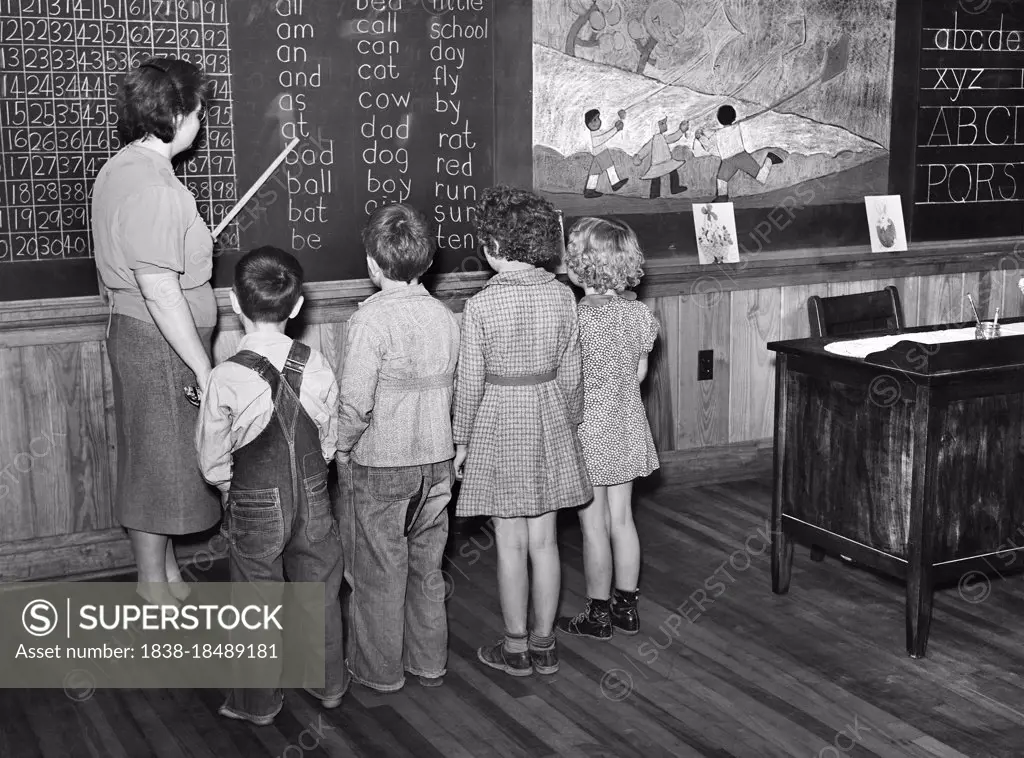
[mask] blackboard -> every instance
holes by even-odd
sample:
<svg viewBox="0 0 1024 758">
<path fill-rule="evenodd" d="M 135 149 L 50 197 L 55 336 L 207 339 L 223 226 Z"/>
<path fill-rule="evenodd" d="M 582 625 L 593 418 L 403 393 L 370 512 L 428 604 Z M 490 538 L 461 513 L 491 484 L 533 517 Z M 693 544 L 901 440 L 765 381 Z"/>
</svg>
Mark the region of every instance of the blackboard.
<svg viewBox="0 0 1024 758">
<path fill-rule="evenodd" d="M 696 261 L 694 209 L 722 195 L 719 179 L 725 178 L 735 213 L 737 245 L 742 260 L 764 252 L 870 245 L 865 196 L 900 194 L 910 241 L 927 242 L 1020 235 L 1024 224 L 1020 203 L 1024 198 L 1024 65 L 1024 3 L 1019 0 L 873 0 L 866 2 L 731 3 L 725 21 L 713 15 L 715 6 L 693 0 L 659 6 L 665 14 L 644 14 L 645 0 L 620 0 L 589 13 L 587 5 L 535 0 L 535 61 L 535 184 L 565 211 L 567 223 L 583 215 L 616 215 L 634 226 L 648 255 Z M 717 174 L 723 161 L 692 141 L 695 129 L 719 129 L 714 113 L 723 104 L 730 104 L 747 130 L 743 145 L 757 169 L 770 151 L 784 159 L 760 179 L 726 167 L 726 178 Z M 604 130 L 620 117 L 623 129 L 596 149 L 580 122 L 588 108 L 601 110 Z M 645 163 L 660 144 L 662 175 L 645 171 Z M 680 138 L 675 126 L 685 120 L 692 128 Z M 702 38 L 703 24 L 713 24 L 715 31 Z M 667 125 L 659 139 L 660 119 Z"/>
<path fill-rule="evenodd" d="M 896 80 L 893 93 L 891 191 L 903 196 L 904 214 L 911 241 L 951 240 L 984 237 L 1020 235 L 1024 226 L 1024 163 L 1021 159 L 1024 146 L 1024 4 L 1016 0 L 908 0 L 902 3 L 897 20 Z"/>
<path fill-rule="evenodd" d="M 113 98 L 123 72 L 154 55 L 172 55 L 198 63 L 213 80 L 214 93 L 198 145 L 178 165 L 179 174 L 196 197 L 200 212 L 212 229 L 294 135 L 300 146 L 217 241 L 214 285 L 227 286 L 240 252 L 265 243 L 296 251 L 310 281 L 365 278 L 365 260 L 359 236 L 372 203 L 406 200 L 429 216 L 441 248 L 431 273 L 483 270 L 470 226 L 470 210 L 481 189 L 499 182 L 530 186 L 530 0 L 0 0 L 0 301 L 96 294 L 88 210 L 92 181 L 105 160 L 118 149 Z"/>
</svg>

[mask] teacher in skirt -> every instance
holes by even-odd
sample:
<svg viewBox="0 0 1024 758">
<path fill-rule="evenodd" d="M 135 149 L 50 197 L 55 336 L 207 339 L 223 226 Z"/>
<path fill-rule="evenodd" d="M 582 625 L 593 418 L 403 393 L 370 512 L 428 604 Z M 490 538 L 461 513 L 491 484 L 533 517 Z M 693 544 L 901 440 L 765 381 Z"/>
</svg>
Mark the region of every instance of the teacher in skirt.
<svg viewBox="0 0 1024 758">
<path fill-rule="evenodd" d="M 207 530 L 219 521 L 221 512 L 218 494 L 202 480 L 193 444 L 197 412 L 182 390 L 187 386 L 205 387 L 211 371 L 210 346 L 218 311 L 211 285 L 213 237 L 197 210 L 194 197 L 174 174 L 171 159 L 191 147 L 201 128 L 208 85 L 204 74 L 192 64 L 172 58 L 154 58 L 128 73 L 118 93 L 118 131 L 124 146 L 98 173 L 93 192 L 92 221 L 97 269 L 102 293 L 111 310 L 106 343 L 112 374 L 118 438 L 116 519 L 128 531 L 138 570 L 138 593 L 154 604 L 176 604 L 189 594 L 178 568 L 171 537 Z"/>
</svg>

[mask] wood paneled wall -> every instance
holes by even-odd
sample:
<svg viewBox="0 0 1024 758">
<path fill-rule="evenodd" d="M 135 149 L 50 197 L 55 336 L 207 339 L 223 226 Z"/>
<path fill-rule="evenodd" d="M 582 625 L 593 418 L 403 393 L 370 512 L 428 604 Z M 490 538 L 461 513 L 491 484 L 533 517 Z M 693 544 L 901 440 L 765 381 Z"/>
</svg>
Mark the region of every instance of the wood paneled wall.
<svg viewBox="0 0 1024 758">
<path fill-rule="evenodd" d="M 648 414 L 660 453 L 715 449 L 726 445 L 761 444 L 774 433 L 774 354 L 765 349 L 767 342 L 811 336 L 806 301 L 811 295 L 834 296 L 877 290 L 894 283 L 899 289 L 906 323 L 909 327 L 974 320 L 965 296 L 970 292 L 983 316 L 992 314 L 998 305 L 1002 317 L 1024 315 L 1024 297 L 1015 285 L 1022 272 L 1015 270 L 976 272 L 914 277 L 727 290 L 706 280 L 691 294 L 646 299 L 661 321 L 662 329 L 652 360 L 647 396 Z M 697 352 L 706 349 L 714 350 L 713 380 L 697 381 Z"/>
<path fill-rule="evenodd" d="M 112 515 L 117 453 L 110 374 L 103 340 L 107 314 L 91 298 L 49 304 L 47 314 L 31 319 L 0 307 L 0 433 L 0 581 L 101 574 L 132 565 L 130 550 Z M 747 470 L 770 463 L 774 389 L 773 355 L 764 348 L 768 341 L 809 336 L 806 300 L 812 293 L 827 296 L 877 289 L 894 282 L 900 289 L 908 326 L 968 320 L 967 291 L 986 313 L 999 304 L 1005 316 L 1021 315 L 1024 298 L 1016 288 L 1017 269 L 880 279 L 788 285 L 782 281 L 746 290 L 707 274 L 683 284 L 649 283 L 641 292 L 663 326 L 652 360 L 646 390 L 649 418 L 663 464 L 662 476 L 708 480 L 718 469 Z M 346 285 L 319 285 L 307 309 L 308 323 L 294 335 L 323 352 L 340 374 L 347 320 L 356 300 L 337 295 Z M 215 361 L 221 361 L 234 352 L 241 336 L 236 319 L 226 309 L 226 299 L 221 292 L 222 326 L 215 340 Z M 468 280 L 443 295 L 456 312 L 481 282 Z M 697 350 L 714 350 L 714 379 L 697 382 Z"/>
</svg>

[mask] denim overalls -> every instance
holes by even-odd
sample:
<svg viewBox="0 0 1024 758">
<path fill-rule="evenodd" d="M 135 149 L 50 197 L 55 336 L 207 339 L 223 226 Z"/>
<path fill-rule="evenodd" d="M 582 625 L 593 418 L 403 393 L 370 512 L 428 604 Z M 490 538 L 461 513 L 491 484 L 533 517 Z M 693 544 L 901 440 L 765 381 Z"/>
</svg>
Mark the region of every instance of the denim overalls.
<svg viewBox="0 0 1024 758">
<path fill-rule="evenodd" d="M 228 506 L 222 529 L 226 531 L 230 542 L 229 566 L 232 582 L 281 582 L 286 581 L 325 583 L 325 687 L 321 695 L 328 698 L 342 694 L 347 687 L 348 677 L 344 662 L 342 618 L 339 596 L 343 573 L 341 539 L 332 513 L 327 484 L 328 472 L 323 457 L 318 428 L 299 403 L 303 370 L 310 354 L 310 347 L 297 341 L 293 343 L 283 370 L 284 380 L 266 357 L 244 349 L 228 360 L 255 371 L 271 388 L 275 410 L 267 426 L 256 438 L 233 453 L 233 467 Z M 284 699 L 280 689 L 233 689 L 224 705 L 239 712 L 258 717 L 277 715 Z"/>
</svg>

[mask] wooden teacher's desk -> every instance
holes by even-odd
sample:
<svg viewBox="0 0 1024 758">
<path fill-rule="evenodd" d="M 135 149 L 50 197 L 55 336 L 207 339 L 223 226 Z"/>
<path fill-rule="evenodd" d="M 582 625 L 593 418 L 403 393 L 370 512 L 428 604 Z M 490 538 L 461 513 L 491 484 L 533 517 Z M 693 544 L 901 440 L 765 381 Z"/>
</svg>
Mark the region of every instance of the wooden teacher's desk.
<svg viewBox="0 0 1024 758">
<path fill-rule="evenodd" d="M 846 338 L 812 338 L 768 343 L 776 355 L 772 578 L 774 593 L 783 594 L 789 590 L 794 540 L 823 548 L 906 582 L 906 648 L 913 658 L 925 657 L 935 584 L 967 580 L 1010 568 L 1024 551 L 1024 458 L 1024 322 L 1013 318 L 1003 325 L 1003 337 L 985 341 L 973 339 L 973 324 L 946 325 Z M 865 336 L 879 338 L 873 343 L 859 342 Z"/>
</svg>

